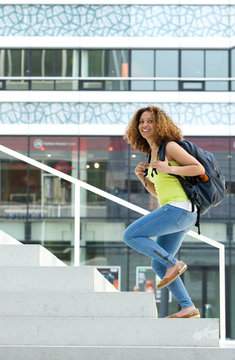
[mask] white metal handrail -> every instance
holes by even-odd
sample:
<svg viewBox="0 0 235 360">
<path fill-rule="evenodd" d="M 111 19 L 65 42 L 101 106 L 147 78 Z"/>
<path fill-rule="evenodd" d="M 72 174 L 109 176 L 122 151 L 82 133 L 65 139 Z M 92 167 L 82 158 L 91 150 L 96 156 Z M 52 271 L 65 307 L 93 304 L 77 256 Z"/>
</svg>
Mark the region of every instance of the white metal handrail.
<svg viewBox="0 0 235 360">
<path fill-rule="evenodd" d="M 80 187 L 92 192 L 118 204 L 123 206 L 140 214 L 145 215 L 149 213 L 149 211 L 128 202 L 82 181 L 71 176 L 63 173 L 42 163 L 20 153 L 10 149 L 0 144 L 0 151 L 8 155 L 20 160 L 67 181 L 75 185 L 74 217 L 74 265 L 79 267 L 80 253 Z M 222 244 L 202 235 L 200 235 L 190 230 L 187 234 L 192 237 L 219 249 L 219 272 L 220 294 L 220 341 L 224 342 L 226 338 L 226 333 L 225 290 L 225 246 Z"/>
</svg>

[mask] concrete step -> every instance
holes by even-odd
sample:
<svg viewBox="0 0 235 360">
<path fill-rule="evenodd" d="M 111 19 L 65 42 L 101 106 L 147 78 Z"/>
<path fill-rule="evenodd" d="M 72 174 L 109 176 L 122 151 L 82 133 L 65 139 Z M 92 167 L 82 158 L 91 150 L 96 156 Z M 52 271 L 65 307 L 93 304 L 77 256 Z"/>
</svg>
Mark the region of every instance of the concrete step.
<svg viewBox="0 0 235 360">
<path fill-rule="evenodd" d="M 218 346 L 219 342 L 219 323 L 218 319 L 142 319 L 104 318 L 100 319 L 94 318 L 58 317 L 0 317 L 0 345 L 36 345 L 67 346 L 163 346 L 189 346 L 212 347 Z"/>
<path fill-rule="evenodd" d="M 116 288 L 94 267 L 89 266 L 73 267 L 63 266 L 49 267 L 45 266 L 41 267 L 6 267 L 1 267 L 0 286 L 0 292 L 22 292 L 22 288 L 25 291 L 34 291 L 38 292 L 43 291 L 54 291 L 63 292 L 68 291 L 77 292 L 91 292 L 95 291 L 102 292 L 117 292 Z"/>
<path fill-rule="evenodd" d="M 21 246 L 15 245 L 8 245 L 0 245 L 0 267 L 3 266 L 66 266 L 65 264 L 45 248 L 40 245 L 25 245 Z"/>
<path fill-rule="evenodd" d="M 79 360 L 141 360 L 145 359 L 152 360 L 162 360 L 177 359 L 196 360 L 200 359 L 211 360 L 220 360 L 224 359 L 229 360 L 234 360 L 235 348 L 194 347 L 147 347 L 143 346 L 129 347 L 120 347 L 116 346 L 108 347 L 99 346 L 79 347 L 55 347 L 43 346 L 37 347 L 13 346 L 15 347 L 0 346 L 0 359 L 9 360 Z"/>
<path fill-rule="evenodd" d="M 92 317 L 99 318 L 115 318 L 119 317 L 126 318 L 157 318 L 157 309 L 153 293 L 119 292 L 102 292 L 86 293 L 66 291 L 66 292 L 0 292 L 0 317 L 6 316 L 10 317 L 21 316 L 25 317 L 56 316 L 70 316 L 86 318 Z"/>
</svg>

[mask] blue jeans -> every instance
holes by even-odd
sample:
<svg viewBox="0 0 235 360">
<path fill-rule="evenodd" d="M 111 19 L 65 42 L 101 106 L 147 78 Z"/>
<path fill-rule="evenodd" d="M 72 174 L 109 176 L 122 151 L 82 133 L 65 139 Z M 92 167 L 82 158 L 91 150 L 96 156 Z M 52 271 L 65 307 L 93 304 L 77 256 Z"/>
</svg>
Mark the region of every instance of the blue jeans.
<svg viewBox="0 0 235 360">
<path fill-rule="evenodd" d="M 142 217 L 130 225 L 124 232 L 124 240 L 127 245 L 152 259 L 152 267 L 156 274 L 162 279 L 165 274 L 167 269 L 175 265 L 177 261 L 175 255 L 179 249 L 185 235 L 191 228 L 195 224 L 197 216 L 197 212 L 191 212 L 168 204 Z M 175 281 L 168 286 L 168 288 L 176 298 L 182 309 L 187 308 L 194 305 L 180 277 L 178 277 Z M 156 242 L 150 238 L 156 236 Z"/>
</svg>

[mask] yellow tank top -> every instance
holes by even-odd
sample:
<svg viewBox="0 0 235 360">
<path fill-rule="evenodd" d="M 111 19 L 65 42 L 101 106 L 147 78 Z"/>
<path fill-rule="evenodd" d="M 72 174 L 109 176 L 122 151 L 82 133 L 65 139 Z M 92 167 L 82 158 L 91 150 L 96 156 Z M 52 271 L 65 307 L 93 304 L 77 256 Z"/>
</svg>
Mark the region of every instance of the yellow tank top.
<svg viewBox="0 0 235 360">
<path fill-rule="evenodd" d="M 157 175 L 154 171 L 152 172 L 152 167 L 148 167 L 148 177 L 154 184 L 155 190 L 157 194 L 159 203 L 162 206 L 168 203 L 174 202 L 185 201 L 189 201 L 189 199 L 182 187 L 177 178 L 171 175 L 163 173 L 158 172 Z M 180 164 L 174 161 L 169 161 L 169 164 L 173 166 L 180 166 Z"/>
</svg>

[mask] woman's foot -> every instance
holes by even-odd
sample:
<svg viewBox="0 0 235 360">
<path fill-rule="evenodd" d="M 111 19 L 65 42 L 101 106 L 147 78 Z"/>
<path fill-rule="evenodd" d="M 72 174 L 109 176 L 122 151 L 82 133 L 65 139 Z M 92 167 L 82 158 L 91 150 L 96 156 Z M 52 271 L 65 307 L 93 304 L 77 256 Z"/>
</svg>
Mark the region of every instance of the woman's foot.
<svg viewBox="0 0 235 360">
<path fill-rule="evenodd" d="M 167 317 L 168 318 L 200 318 L 200 313 L 198 309 L 193 306 L 191 306 L 191 307 L 183 309 L 176 313 Z"/>
<path fill-rule="evenodd" d="M 186 270 L 187 270 L 187 266 L 183 261 L 179 261 L 177 260 L 176 264 L 172 267 L 167 269 L 166 273 L 164 277 L 161 282 L 157 285 L 157 289 L 161 289 L 167 286 L 173 282 L 177 278 Z"/>
</svg>

